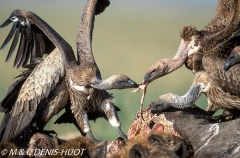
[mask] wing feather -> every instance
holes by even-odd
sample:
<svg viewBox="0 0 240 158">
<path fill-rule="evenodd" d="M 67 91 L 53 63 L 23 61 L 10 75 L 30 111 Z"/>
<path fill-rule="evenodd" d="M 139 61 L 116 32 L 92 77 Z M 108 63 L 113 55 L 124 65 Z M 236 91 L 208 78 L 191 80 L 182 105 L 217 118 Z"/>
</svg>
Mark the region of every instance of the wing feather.
<svg viewBox="0 0 240 158">
<path fill-rule="evenodd" d="M 63 62 L 63 60 L 60 53 L 58 49 L 55 49 L 52 53 L 45 58 L 34 70 L 29 76 L 24 83 L 19 93 L 18 98 L 13 109 L 13 115 L 17 115 L 22 112 L 22 110 L 26 110 L 30 109 L 31 110 L 35 110 L 37 106 L 43 98 L 46 98 L 52 89 L 56 86 L 57 82 L 53 84 L 53 80 L 59 81 L 60 78 L 64 77 L 65 73 Z M 30 102 L 28 101 L 33 101 L 33 107 L 29 107 L 29 106 L 30 105 L 25 102 Z M 22 108 L 23 103 L 26 107 L 22 109 Z M 58 72 L 57 69 L 61 69 Z"/>
<path fill-rule="evenodd" d="M 204 32 L 204 37 L 207 38 L 208 38 L 222 30 L 230 24 L 233 18 L 236 11 L 235 10 L 235 0 L 218 0 L 216 11 L 214 16 L 210 22 L 202 29 Z"/>
<path fill-rule="evenodd" d="M 9 19 L 7 19 L 1 26 L 0 24 L 0 28 L 3 28 L 7 26 L 11 23 L 13 22 Z"/>
<path fill-rule="evenodd" d="M 12 27 L 7 37 L 0 48 L 0 50 L 5 48 L 9 42 L 12 38 L 15 32 L 17 24 L 18 23 L 14 22 Z"/>
<path fill-rule="evenodd" d="M 214 56 L 209 56 L 205 55 L 202 61 L 204 69 L 208 72 L 213 80 L 217 83 L 218 83 L 219 87 L 221 87 L 225 93 L 229 93 L 230 95 L 234 95 L 240 97 L 239 80 L 240 82 L 240 65 L 238 65 L 238 64 L 234 66 L 227 72 L 226 73 L 223 67 L 223 66 L 225 62 L 225 59 Z M 210 64 L 213 63 L 215 64 Z"/>
<path fill-rule="evenodd" d="M 25 36 L 24 33 L 21 37 L 19 46 L 16 57 L 15 56 L 14 67 L 18 65 L 22 56 L 23 53 L 21 52 L 24 52 L 25 43 L 26 41 L 25 40 Z"/>
<path fill-rule="evenodd" d="M 19 36 L 19 28 L 16 28 L 15 35 L 11 46 L 9 52 L 7 56 L 6 61 L 7 62 L 10 60 L 13 54 L 15 49 L 18 42 Z"/>
<path fill-rule="evenodd" d="M 217 5 L 223 8 L 218 10 L 223 12 L 218 12 L 220 20 L 216 22 L 216 25 L 227 25 L 222 28 L 218 29 L 220 28 L 215 29 L 218 30 L 208 38 L 204 38 L 202 42 L 201 41 L 202 48 L 203 46 L 202 51 L 207 54 L 213 54 L 218 55 L 219 52 L 214 50 L 216 49 L 227 42 L 237 34 L 239 30 L 240 26 L 240 17 L 239 19 L 240 11 L 240 1 L 236 0 L 228 0 L 230 1 L 223 0 L 219 0 L 218 2 L 219 4 Z M 216 26 L 212 23 L 209 23 L 213 26 L 211 27 L 215 27 Z"/>
<path fill-rule="evenodd" d="M 44 107 L 41 102 L 45 100 L 65 75 L 64 61 L 75 60 L 74 54 L 69 44 L 60 36 L 45 22 L 32 12 L 18 10 L 14 10 L 8 20 L 3 23 L 0 27 L 4 27 L 13 22 L 12 28 L 1 48 L 4 48 L 14 36 L 10 50 L 7 56 L 7 61 L 11 60 L 10 59 L 19 40 L 17 52 L 14 63 L 14 66 L 19 67 L 25 67 L 29 60 L 32 65 L 28 65 L 29 67 L 34 66 L 34 62 L 39 58 L 43 59 L 40 63 L 36 65 L 33 70 L 27 71 L 30 74 L 22 74 L 23 77 L 19 81 L 14 83 L 10 88 L 6 97 L 0 104 L 0 110 L 11 113 L 11 116 L 8 123 L 5 128 L 5 133 L 1 127 L 0 129 L 0 135 L 2 142 L 17 138 L 16 136 L 26 131 L 23 130 L 29 130 L 30 123 L 32 122 L 37 113 L 41 111 Z M 48 54 L 47 58 L 43 58 L 44 54 Z M 64 53 L 69 53 L 63 57 Z"/>
<path fill-rule="evenodd" d="M 45 32 L 40 29 L 34 22 L 27 18 L 26 14 L 31 12 L 16 10 L 14 11 L 13 11 L 9 18 L 0 26 L 0 28 L 3 28 L 7 26 L 11 23 L 13 23 L 12 27 L 8 35 L 0 48 L 0 50 L 5 48 L 14 36 L 9 52 L 6 59 L 7 63 L 10 60 L 13 55 L 18 42 L 20 40 L 19 45 L 14 63 L 14 67 L 18 67 L 16 68 L 22 67 L 27 64 L 28 64 L 29 58 L 31 62 L 35 57 L 42 57 L 44 53 L 45 54 L 48 54 L 52 52 L 56 47 L 54 44 L 45 33 Z"/>
<path fill-rule="evenodd" d="M 25 46 L 25 50 L 22 55 L 21 58 L 22 59 L 18 61 L 20 62 L 16 65 L 17 67 L 18 68 L 23 65 L 24 66 L 23 64 L 26 63 L 24 62 L 29 60 L 27 59 L 28 53 L 29 55 L 31 54 L 27 52 L 29 52 L 31 48 L 31 46 L 29 42 L 30 41 L 26 41 Z"/>
</svg>

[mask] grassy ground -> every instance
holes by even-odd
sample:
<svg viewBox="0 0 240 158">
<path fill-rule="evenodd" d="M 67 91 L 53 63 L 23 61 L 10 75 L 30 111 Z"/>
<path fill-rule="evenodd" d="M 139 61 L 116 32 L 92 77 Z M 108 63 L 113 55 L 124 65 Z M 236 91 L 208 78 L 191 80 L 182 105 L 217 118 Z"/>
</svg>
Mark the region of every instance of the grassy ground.
<svg viewBox="0 0 240 158">
<path fill-rule="evenodd" d="M 158 0 L 144 1 L 135 0 L 131 1 L 123 1 L 117 2 L 113 1 L 110 6 L 106 11 L 96 18 L 93 39 L 93 50 L 96 61 L 104 79 L 113 74 L 125 74 L 140 84 L 146 71 L 152 63 L 162 58 L 170 58 L 174 56 L 180 42 L 178 34 L 183 25 L 193 25 L 200 29 L 205 26 L 214 15 L 216 4 L 216 0 L 212 1 L 194 1 L 187 0 L 179 2 L 176 0 L 167 1 L 167 0 L 156 1 Z M 75 37 L 85 1 L 78 2 L 74 1 L 10 1 L 0 0 L 0 8 L 1 12 L 0 17 L 0 22 L 3 22 L 15 8 L 30 10 L 34 12 L 47 22 L 72 45 L 75 51 Z M 149 85 L 144 107 L 147 107 L 148 103 L 157 99 L 159 95 L 170 92 L 182 95 L 188 90 L 194 78 L 193 74 L 183 66 L 182 68 L 171 74 L 161 78 Z M 123 91 L 111 90 L 116 98 L 114 103 L 122 109 L 119 115 L 122 125 L 122 130 L 127 133 L 128 128 L 133 120 L 136 112 L 139 110 L 139 106 L 141 94 L 129 93 L 133 90 L 121 90 Z M 12 67 L 12 60 L 9 64 L 4 62 L 9 46 L 4 50 L 0 52 L 0 90 L 0 100 L 6 95 L 6 88 L 13 82 L 12 78 L 18 75 L 20 71 Z M 91 123 L 94 135 L 99 139 L 113 139 L 119 136 L 113 127 L 112 128 L 108 122 L 102 119 L 98 119 L 96 124 Z M 56 115 L 47 126 L 47 129 L 54 129 L 61 135 L 72 137 L 78 132 L 75 127 L 68 125 L 52 125 L 56 118 Z M 0 29 L 0 43 L 3 42 L 10 28 Z M 205 97 L 201 97 L 197 102 L 198 105 L 204 108 L 206 107 L 206 101 Z"/>
</svg>

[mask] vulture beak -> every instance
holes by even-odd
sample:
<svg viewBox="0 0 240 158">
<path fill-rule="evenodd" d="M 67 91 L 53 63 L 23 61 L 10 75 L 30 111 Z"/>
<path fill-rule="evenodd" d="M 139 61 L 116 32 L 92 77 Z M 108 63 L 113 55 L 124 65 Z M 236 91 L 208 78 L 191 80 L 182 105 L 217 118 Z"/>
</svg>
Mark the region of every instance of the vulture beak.
<svg viewBox="0 0 240 158">
<path fill-rule="evenodd" d="M 147 73 L 144 77 L 144 78 L 142 82 L 145 86 L 149 81 L 150 79 L 150 75 L 148 74 Z"/>
<path fill-rule="evenodd" d="M 139 86 L 136 82 L 132 81 L 130 81 L 131 88 L 138 88 Z"/>
<path fill-rule="evenodd" d="M 230 65 L 229 61 L 226 61 L 224 65 L 224 69 L 226 72 L 230 69 Z"/>
</svg>

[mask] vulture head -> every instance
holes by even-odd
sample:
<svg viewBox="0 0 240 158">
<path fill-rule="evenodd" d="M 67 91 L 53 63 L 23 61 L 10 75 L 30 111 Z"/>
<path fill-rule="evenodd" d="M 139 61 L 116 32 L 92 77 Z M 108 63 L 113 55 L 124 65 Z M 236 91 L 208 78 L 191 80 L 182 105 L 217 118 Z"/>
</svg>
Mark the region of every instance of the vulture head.
<svg viewBox="0 0 240 158">
<path fill-rule="evenodd" d="M 137 88 L 139 85 L 135 82 L 132 80 L 127 76 L 120 74 L 116 75 L 113 75 L 108 78 L 105 80 L 97 80 L 91 83 L 91 87 L 101 90 L 119 89 L 133 88 Z"/>
<path fill-rule="evenodd" d="M 239 63 L 240 63 L 240 53 L 239 55 L 240 51 L 240 46 L 238 46 L 234 48 L 229 56 L 226 61 L 224 65 L 224 70 L 227 71 L 233 66 Z"/>
<path fill-rule="evenodd" d="M 172 93 L 166 93 L 168 94 L 161 95 L 156 101 L 151 103 L 152 106 L 151 111 L 152 113 L 156 113 L 156 112 L 164 110 L 171 106 L 172 97 Z"/>
<path fill-rule="evenodd" d="M 188 55 L 198 52 L 200 49 L 200 41 L 202 37 L 201 32 L 197 31 L 195 27 L 191 26 L 184 26 L 180 34 L 181 40 L 178 50 L 174 58 L 170 59 L 169 58 L 160 60 L 151 65 L 143 79 L 143 84 L 146 84 L 151 82 L 158 78 L 159 78 L 177 69 L 183 65 L 187 59 Z"/>
</svg>

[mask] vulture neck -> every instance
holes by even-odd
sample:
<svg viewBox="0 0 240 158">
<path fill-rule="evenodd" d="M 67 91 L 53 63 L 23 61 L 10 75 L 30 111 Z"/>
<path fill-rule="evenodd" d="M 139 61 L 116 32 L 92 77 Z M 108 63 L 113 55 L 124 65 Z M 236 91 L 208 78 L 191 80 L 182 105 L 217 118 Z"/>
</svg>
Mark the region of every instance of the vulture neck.
<svg viewBox="0 0 240 158">
<path fill-rule="evenodd" d="M 189 90 L 185 95 L 181 96 L 175 95 L 177 94 L 172 94 L 172 97 L 170 101 L 169 99 L 169 101 L 173 107 L 182 109 L 187 108 L 193 105 L 194 102 L 199 98 L 202 93 L 201 89 L 202 89 L 201 85 L 195 85 L 191 86 Z"/>
<path fill-rule="evenodd" d="M 93 63 L 95 62 L 94 59 L 92 51 L 92 36 L 94 21 L 95 10 L 97 2 L 97 0 L 88 0 L 88 1 L 84 9 L 81 19 L 77 35 L 76 40 L 77 49 L 78 59 L 79 63 L 83 63 L 81 62 L 87 63 L 85 62 Z"/>
<path fill-rule="evenodd" d="M 188 48 L 187 48 L 189 43 L 187 43 L 182 40 L 177 52 L 175 56 L 171 59 L 168 58 L 166 63 L 167 63 L 167 70 L 166 74 L 170 73 L 175 70 L 181 67 L 187 59 L 188 55 Z"/>
<path fill-rule="evenodd" d="M 92 83 L 91 82 L 91 87 L 92 87 L 99 90 L 107 90 L 114 89 L 114 85 L 113 87 L 111 80 L 109 79 L 104 80 L 98 79 L 97 80 Z"/>
</svg>

